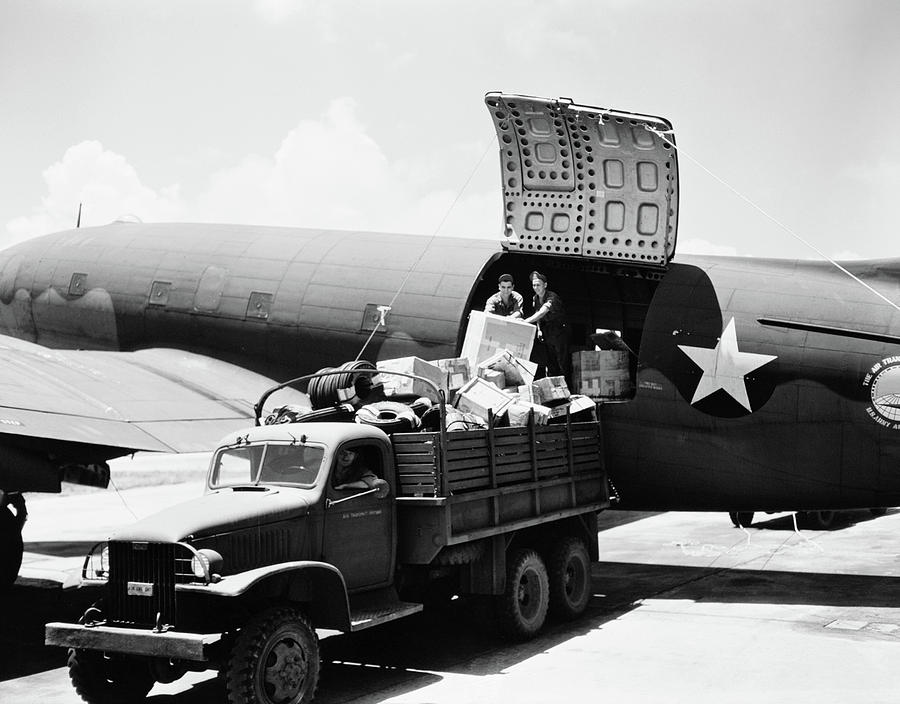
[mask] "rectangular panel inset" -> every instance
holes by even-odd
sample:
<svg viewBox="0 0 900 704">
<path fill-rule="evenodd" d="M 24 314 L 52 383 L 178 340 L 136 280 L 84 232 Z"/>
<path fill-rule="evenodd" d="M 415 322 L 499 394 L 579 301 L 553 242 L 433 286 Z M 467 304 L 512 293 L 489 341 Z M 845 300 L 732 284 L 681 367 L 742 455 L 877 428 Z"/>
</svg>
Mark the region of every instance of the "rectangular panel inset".
<svg viewBox="0 0 900 704">
<path fill-rule="evenodd" d="M 544 222 L 544 215 L 540 212 L 531 212 L 526 215 L 525 222 L 525 229 L 531 231 L 539 231 L 543 228 Z"/>
<path fill-rule="evenodd" d="M 267 319 L 270 311 L 273 299 L 273 294 L 260 292 L 251 292 L 246 311 L 246 317 L 250 318 Z"/>
<path fill-rule="evenodd" d="M 85 273 L 73 273 L 70 282 L 68 292 L 70 296 L 80 296 L 84 294 L 86 290 L 87 274 Z"/>
<path fill-rule="evenodd" d="M 638 221 L 637 228 L 639 233 L 645 235 L 652 235 L 656 233 L 658 229 L 659 208 L 654 204 L 643 204 L 639 207 L 638 214 Z"/>
<path fill-rule="evenodd" d="M 148 302 L 151 305 L 156 305 L 163 306 L 167 305 L 169 297 L 169 293 L 172 285 L 171 282 L 161 281 L 154 281 L 152 284 Z"/>
<path fill-rule="evenodd" d="M 638 187 L 641 191 L 650 192 L 658 190 L 658 166 L 653 162 L 638 162 L 637 167 Z"/>
<path fill-rule="evenodd" d="M 551 223 L 551 231 L 555 233 L 563 233 L 568 231 L 570 223 L 570 219 L 567 214 L 557 213 L 552 216 Z"/>
<path fill-rule="evenodd" d="M 549 135 L 551 132 L 551 128 L 549 120 L 545 118 L 533 118 L 529 120 L 529 126 L 533 135 Z"/>
<path fill-rule="evenodd" d="M 557 159 L 557 152 L 556 147 L 552 144 L 547 142 L 535 143 L 535 155 L 538 161 L 544 163 L 554 163 Z"/>
<path fill-rule="evenodd" d="M 601 144 L 608 146 L 615 147 L 620 146 L 620 140 L 617 128 L 615 123 L 598 121 L 598 131 Z"/>
<path fill-rule="evenodd" d="M 653 134 L 642 126 L 638 125 L 632 128 L 632 133 L 634 144 L 637 148 L 644 149 L 654 149 L 654 141 Z"/>
<path fill-rule="evenodd" d="M 624 230 L 625 210 L 624 203 L 617 201 L 611 201 L 606 204 L 605 215 L 605 229 L 610 232 L 618 232 Z"/>
<path fill-rule="evenodd" d="M 604 183 L 609 188 L 622 188 L 624 185 L 624 167 L 621 161 L 613 159 L 604 160 L 603 166 L 604 170 Z"/>
<path fill-rule="evenodd" d="M 385 311 L 385 324 L 383 327 L 380 323 L 382 315 L 379 309 L 379 304 L 371 303 L 365 305 L 363 317 L 360 327 L 360 332 L 370 332 L 378 328 L 381 333 L 387 332 L 386 327 L 388 319 L 389 313 Z"/>
</svg>

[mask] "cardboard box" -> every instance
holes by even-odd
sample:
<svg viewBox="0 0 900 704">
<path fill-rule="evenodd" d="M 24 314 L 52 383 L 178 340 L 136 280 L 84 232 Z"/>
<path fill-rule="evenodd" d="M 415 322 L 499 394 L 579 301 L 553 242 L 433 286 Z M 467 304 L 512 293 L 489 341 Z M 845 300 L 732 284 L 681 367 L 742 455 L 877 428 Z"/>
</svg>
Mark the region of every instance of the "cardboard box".
<svg viewBox="0 0 900 704">
<path fill-rule="evenodd" d="M 582 395 L 573 395 L 568 401 L 550 408 L 549 419 L 564 417 L 567 412 L 574 415 L 583 411 L 595 410 L 596 406 L 594 401 L 586 396 Z"/>
<path fill-rule="evenodd" d="M 546 405 L 555 404 L 569 399 L 570 393 L 564 376 L 557 376 L 555 377 L 547 377 L 537 380 L 532 383 L 533 397 L 534 402 Z"/>
<path fill-rule="evenodd" d="M 535 326 L 523 322 L 519 319 L 499 316 L 478 311 L 471 311 L 462 349 L 461 356 L 466 357 L 474 367 L 501 349 L 509 350 L 515 357 L 526 360 L 530 358 L 536 332 Z"/>
<path fill-rule="evenodd" d="M 622 398 L 631 395 L 632 383 L 629 367 L 628 352 L 605 350 L 576 352 L 572 356 L 574 392 L 596 399 Z"/>
<path fill-rule="evenodd" d="M 499 389 L 504 390 L 506 385 L 506 378 L 504 372 L 502 371 L 484 367 L 479 367 L 477 377 L 496 385 Z"/>
<path fill-rule="evenodd" d="M 480 378 L 474 378 L 458 391 L 455 407 L 459 410 L 472 413 L 487 420 L 489 411 L 493 411 L 495 417 L 503 414 L 513 399 L 498 387 Z"/>
<path fill-rule="evenodd" d="M 544 425 L 548 422 L 551 412 L 550 408 L 541 405 L 519 400 L 513 402 L 507 406 L 506 410 L 510 426 L 527 426 L 529 415 L 533 409 L 534 415 L 535 425 Z"/>
<path fill-rule="evenodd" d="M 461 357 L 457 358 L 449 358 L 436 360 L 430 362 L 446 372 L 447 376 L 447 390 L 451 393 L 463 387 L 472 377 L 471 367 L 467 358 Z"/>
<path fill-rule="evenodd" d="M 379 370 L 392 371 L 421 376 L 431 381 L 447 393 L 447 374 L 441 368 L 418 357 L 406 357 L 379 361 L 376 366 Z M 377 382 L 383 384 L 386 397 L 402 395 L 424 396 L 436 402 L 439 400 L 436 392 L 431 386 L 419 380 L 402 377 L 391 374 L 379 374 L 376 378 Z"/>
<path fill-rule="evenodd" d="M 520 359 L 507 349 L 501 349 L 480 363 L 477 368 L 487 368 L 502 371 L 506 379 L 506 385 L 522 385 L 532 383 L 537 372 L 538 364 L 524 359 Z"/>
</svg>

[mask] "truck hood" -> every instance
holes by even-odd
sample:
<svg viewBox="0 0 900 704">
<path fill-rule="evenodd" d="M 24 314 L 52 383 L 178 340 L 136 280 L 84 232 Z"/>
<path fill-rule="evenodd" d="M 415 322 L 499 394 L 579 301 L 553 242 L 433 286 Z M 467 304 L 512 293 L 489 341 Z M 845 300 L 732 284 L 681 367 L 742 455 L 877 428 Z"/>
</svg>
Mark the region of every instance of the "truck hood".
<svg viewBox="0 0 900 704">
<path fill-rule="evenodd" d="M 307 490 L 279 487 L 260 487 L 236 487 L 219 490 L 165 509 L 116 532 L 110 539 L 130 541 L 171 542 L 181 541 L 190 536 L 200 538 L 224 532 L 230 532 L 303 517 L 308 513 L 311 501 Z"/>
</svg>

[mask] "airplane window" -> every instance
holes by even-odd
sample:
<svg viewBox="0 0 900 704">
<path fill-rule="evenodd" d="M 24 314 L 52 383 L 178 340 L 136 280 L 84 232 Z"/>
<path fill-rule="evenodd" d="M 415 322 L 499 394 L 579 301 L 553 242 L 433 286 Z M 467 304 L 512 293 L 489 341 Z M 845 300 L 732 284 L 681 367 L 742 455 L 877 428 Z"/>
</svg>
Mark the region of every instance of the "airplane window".
<svg viewBox="0 0 900 704">
<path fill-rule="evenodd" d="M 302 445 L 268 445 L 260 473 L 259 481 L 263 483 L 273 483 L 296 484 L 304 486 L 313 486 L 322 463 L 323 453 L 323 448 L 314 446 Z"/>
</svg>

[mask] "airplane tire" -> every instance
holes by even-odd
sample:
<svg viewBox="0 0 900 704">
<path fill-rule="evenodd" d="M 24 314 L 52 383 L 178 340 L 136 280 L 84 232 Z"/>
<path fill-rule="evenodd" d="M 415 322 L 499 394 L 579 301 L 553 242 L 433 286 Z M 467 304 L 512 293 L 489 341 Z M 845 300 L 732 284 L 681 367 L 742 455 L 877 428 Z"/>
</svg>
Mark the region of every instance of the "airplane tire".
<svg viewBox="0 0 900 704">
<path fill-rule="evenodd" d="M 507 580 L 505 592 L 497 598 L 497 612 L 500 630 L 506 637 L 516 640 L 525 640 L 534 637 L 541 629 L 545 621 L 549 605 L 549 583 L 547 571 L 543 561 L 536 551 L 528 549 L 519 549 L 510 555 L 507 564 Z"/>
<path fill-rule="evenodd" d="M 548 570 L 550 602 L 549 607 L 552 614 L 559 618 L 571 620 L 581 615 L 586 609 L 591 596 L 590 557 L 582 539 L 567 536 L 555 544 L 551 551 Z"/>
<path fill-rule="evenodd" d="M 834 525 L 836 516 L 835 511 L 822 510 L 818 511 L 797 512 L 797 523 L 799 527 L 812 530 L 828 530 Z"/>
<path fill-rule="evenodd" d="M 69 649 L 68 660 L 69 676 L 76 691 L 87 704 L 127 704 L 143 700 L 152 688 L 154 681 L 147 662 L 137 658 L 124 656 L 110 656 L 100 651 L 91 650 Z"/>
<path fill-rule="evenodd" d="M 4 589 L 13 585 L 17 577 L 21 565 L 23 554 L 23 542 L 18 519 L 12 513 L 8 507 L 0 507 L 0 589 Z"/>
<path fill-rule="evenodd" d="M 259 614 L 240 630 L 225 667 L 225 681 L 227 701 L 232 704 L 300 704 L 312 701 L 318 682 L 320 667 L 320 657 L 318 639 L 315 631 L 305 616 L 294 607 L 275 607 Z"/>
<path fill-rule="evenodd" d="M 887 508 L 870 508 L 869 510 L 871 515 L 874 517 L 880 517 L 886 515 L 887 511 Z"/>
<path fill-rule="evenodd" d="M 754 516 L 754 512 L 730 512 L 729 515 L 731 521 L 735 527 L 749 527 L 752 523 Z"/>
</svg>

